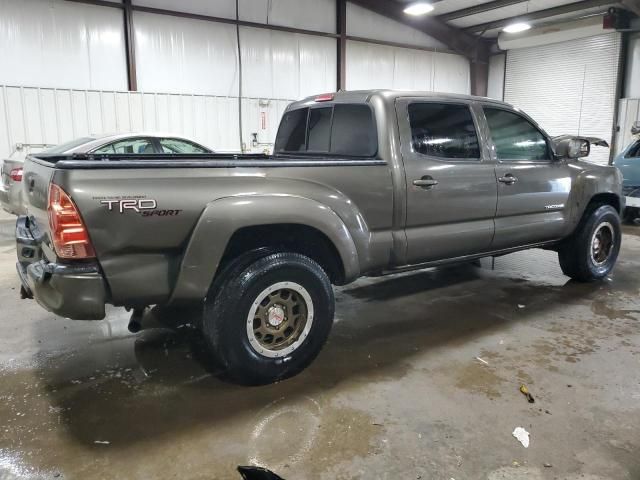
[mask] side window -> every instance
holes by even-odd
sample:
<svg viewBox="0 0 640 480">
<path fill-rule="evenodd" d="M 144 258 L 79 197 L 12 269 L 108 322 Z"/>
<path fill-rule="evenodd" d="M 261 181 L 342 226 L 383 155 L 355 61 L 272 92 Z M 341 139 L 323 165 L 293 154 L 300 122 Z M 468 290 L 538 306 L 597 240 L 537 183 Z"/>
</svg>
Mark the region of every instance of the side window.
<svg viewBox="0 0 640 480">
<path fill-rule="evenodd" d="M 306 150 L 306 131 L 308 108 L 303 108 L 286 112 L 281 121 L 277 134 L 274 148 L 275 152 L 297 152 Z"/>
<path fill-rule="evenodd" d="M 473 159 L 478 160 L 480 156 L 480 150 L 476 131 L 469 107 L 465 105 L 430 103 L 412 103 L 408 107 L 412 146 L 414 151 L 421 154 L 446 159 Z"/>
<path fill-rule="evenodd" d="M 156 153 L 150 139 L 146 138 L 130 138 L 111 143 L 98 148 L 92 153 L 111 154 L 152 154 Z"/>
<path fill-rule="evenodd" d="M 487 119 L 492 139 L 495 146 L 498 160 L 508 161 L 531 160 L 550 160 L 548 145 L 545 137 L 536 127 L 527 120 L 519 115 L 505 110 L 483 107 Z"/>
<path fill-rule="evenodd" d="M 636 158 L 640 157 L 640 140 L 639 140 L 631 147 L 625 156 L 625 158 Z"/>
<path fill-rule="evenodd" d="M 331 142 L 330 153 L 340 155 L 367 157 L 374 156 L 377 152 L 377 130 L 372 111 L 368 105 L 335 104 L 331 132 Z"/>
<path fill-rule="evenodd" d="M 161 146 L 162 152 L 171 154 L 180 153 L 185 153 L 189 154 L 194 153 L 208 153 L 208 151 L 202 147 L 191 142 L 185 140 L 170 138 L 161 138 L 159 141 Z"/>
<path fill-rule="evenodd" d="M 333 108 L 329 107 L 311 109 L 309 114 L 307 150 L 311 152 L 329 152 L 331 123 Z"/>
</svg>

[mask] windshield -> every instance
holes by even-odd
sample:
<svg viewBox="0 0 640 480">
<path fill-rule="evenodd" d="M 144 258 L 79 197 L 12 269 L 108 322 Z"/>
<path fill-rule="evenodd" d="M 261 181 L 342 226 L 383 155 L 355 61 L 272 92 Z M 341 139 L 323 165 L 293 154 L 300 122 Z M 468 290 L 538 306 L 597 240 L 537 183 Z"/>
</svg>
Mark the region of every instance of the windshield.
<svg viewBox="0 0 640 480">
<path fill-rule="evenodd" d="M 83 137 L 81 138 L 75 139 L 55 146 L 51 148 L 44 150 L 43 153 L 50 153 L 54 154 L 59 153 L 64 153 L 81 145 L 90 142 L 96 139 L 92 137 Z"/>
</svg>

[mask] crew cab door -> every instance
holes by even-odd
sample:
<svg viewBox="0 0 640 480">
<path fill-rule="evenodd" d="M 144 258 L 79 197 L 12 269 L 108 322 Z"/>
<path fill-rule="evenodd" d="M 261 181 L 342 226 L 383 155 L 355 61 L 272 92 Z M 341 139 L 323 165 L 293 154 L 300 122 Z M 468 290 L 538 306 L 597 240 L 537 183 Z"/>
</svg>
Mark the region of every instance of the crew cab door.
<svg viewBox="0 0 640 480">
<path fill-rule="evenodd" d="M 492 246 L 492 250 L 522 246 L 561 238 L 565 232 L 566 206 L 571 186 L 571 177 L 567 163 L 553 158 L 550 141 L 546 135 L 527 117 L 506 107 L 491 105 L 482 105 L 489 131 L 492 155 L 496 162 L 496 175 L 498 182 L 498 200 L 495 223 L 495 236 Z"/>
<path fill-rule="evenodd" d="M 469 102 L 440 100 L 435 99 L 412 98 L 397 99 L 396 106 L 406 186 L 406 214 L 405 229 L 407 242 L 406 263 L 412 264 L 462 256 L 487 250 L 490 246 L 494 232 L 494 218 L 497 196 L 497 189 L 493 163 L 478 134 L 478 124 Z"/>
</svg>

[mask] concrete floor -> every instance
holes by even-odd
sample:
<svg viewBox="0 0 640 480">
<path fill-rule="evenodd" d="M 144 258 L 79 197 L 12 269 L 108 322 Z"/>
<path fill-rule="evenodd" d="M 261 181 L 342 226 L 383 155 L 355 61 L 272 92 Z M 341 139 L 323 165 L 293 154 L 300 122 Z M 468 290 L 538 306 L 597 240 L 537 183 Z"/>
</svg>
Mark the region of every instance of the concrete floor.
<svg viewBox="0 0 640 480">
<path fill-rule="evenodd" d="M 286 479 L 307 479 L 640 479 L 640 464 L 640 227 L 626 226 L 621 257 L 613 276 L 600 284 L 575 284 L 561 274 L 554 253 L 537 250 L 498 258 L 492 272 L 490 262 L 379 279 L 365 279 L 337 291 L 336 322 L 328 344 L 312 366 L 296 378 L 268 387 L 246 388 L 225 384 L 211 375 L 198 363 L 183 337 L 158 328 L 133 335 L 126 331 L 127 314 L 114 308 L 102 322 L 72 322 L 47 313 L 31 301 L 20 301 L 14 265 L 13 218 L 2 216 L 0 226 L 0 478 L 238 479 L 237 465 L 265 465 Z M 520 425 L 530 432 L 531 444 L 526 450 L 511 434 Z M 537 401 L 531 405 L 517 389 L 525 382 Z"/>
</svg>

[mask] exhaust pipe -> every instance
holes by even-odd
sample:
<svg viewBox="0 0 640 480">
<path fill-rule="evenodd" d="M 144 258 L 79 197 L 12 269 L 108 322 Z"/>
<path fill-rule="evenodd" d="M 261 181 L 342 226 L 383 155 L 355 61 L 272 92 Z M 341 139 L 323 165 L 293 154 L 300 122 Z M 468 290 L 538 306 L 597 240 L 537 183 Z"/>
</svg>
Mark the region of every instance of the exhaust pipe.
<svg viewBox="0 0 640 480">
<path fill-rule="evenodd" d="M 142 319 L 145 308 L 141 309 L 133 309 L 128 325 L 128 330 L 132 333 L 139 333 L 142 328 Z"/>
</svg>

